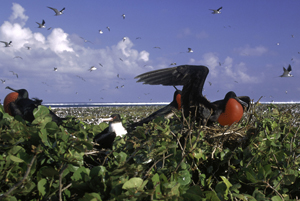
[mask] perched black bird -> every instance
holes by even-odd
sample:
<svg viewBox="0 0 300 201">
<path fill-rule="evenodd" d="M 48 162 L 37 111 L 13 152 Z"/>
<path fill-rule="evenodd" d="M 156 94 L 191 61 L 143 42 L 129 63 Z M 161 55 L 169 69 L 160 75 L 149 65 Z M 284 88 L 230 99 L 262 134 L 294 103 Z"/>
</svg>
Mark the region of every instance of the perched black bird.
<svg viewBox="0 0 300 201">
<path fill-rule="evenodd" d="M 27 90 L 26 89 L 22 89 L 16 90 L 8 86 L 6 88 L 15 91 L 7 95 L 4 101 L 4 105 L 5 111 L 6 112 L 13 116 L 19 115 L 20 116 L 25 120 L 31 122 L 34 120 L 33 110 L 39 106 L 42 102 L 42 100 L 36 98 L 30 99 L 29 100 L 29 95 Z M 57 122 L 55 123 L 59 124 L 62 122 L 63 118 L 56 116 L 50 109 L 49 112 L 52 118 L 52 121 Z"/>
<path fill-rule="evenodd" d="M 137 82 L 142 82 L 145 84 L 170 86 L 183 85 L 181 101 L 184 112 L 184 116 L 186 117 L 190 115 L 196 118 L 197 122 L 201 120 L 202 124 L 209 123 L 209 124 L 218 121 L 222 125 L 230 125 L 235 122 L 238 122 L 242 117 L 245 107 L 248 109 L 250 105 L 250 98 L 247 96 L 239 97 L 238 98 L 234 92 L 228 92 L 223 100 L 220 100 L 213 102 L 208 101 L 203 95 L 202 92 L 204 83 L 209 72 L 209 70 L 206 66 L 186 65 L 182 65 L 176 67 L 168 68 L 157 70 L 152 71 L 136 76 Z M 231 121 L 224 121 L 223 118 L 224 115 Z M 221 117 L 221 123 L 218 119 L 221 114 L 223 114 Z"/>
<path fill-rule="evenodd" d="M 114 141 L 117 136 L 122 136 L 126 134 L 127 134 L 127 130 L 123 127 L 121 120 L 121 118 L 119 114 L 112 114 L 110 118 L 104 119 L 101 120 L 104 121 L 108 121 L 110 122 L 109 127 L 108 127 L 103 131 L 95 136 L 93 140 L 94 142 L 98 144 L 98 146 L 94 146 L 99 149 L 105 148 L 103 149 L 112 149 L 112 146 Z"/>
<path fill-rule="evenodd" d="M 130 125 L 131 128 L 139 126 L 141 126 L 145 123 L 146 124 L 156 118 L 160 116 L 165 118 L 169 118 L 173 116 L 174 115 L 174 111 L 182 109 L 181 108 L 181 90 L 177 90 L 176 88 L 176 90 L 174 93 L 173 100 L 171 103 L 164 107 L 156 111 L 147 117 L 143 119 L 138 122 L 134 123 Z"/>
</svg>

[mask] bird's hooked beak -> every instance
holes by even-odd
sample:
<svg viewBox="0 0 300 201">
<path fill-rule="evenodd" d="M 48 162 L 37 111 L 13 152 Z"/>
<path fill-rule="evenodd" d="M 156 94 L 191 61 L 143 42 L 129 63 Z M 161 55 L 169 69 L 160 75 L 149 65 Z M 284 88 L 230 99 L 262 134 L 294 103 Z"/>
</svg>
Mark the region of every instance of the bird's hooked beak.
<svg viewBox="0 0 300 201">
<path fill-rule="evenodd" d="M 237 97 L 235 98 L 243 107 L 248 108 L 248 104 Z"/>
<path fill-rule="evenodd" d="M 19 92 L 18 91 L 8 86 L 4 89 L 9 89 L 15 92 Z"/>
<path fill-rule="evenodd" d="M 99 121 L 100 123 L 105 122 L 109 122 L 113 121 L 113 118 L 111 117 L 107 118 L 100 118 Z"/>
</svg>

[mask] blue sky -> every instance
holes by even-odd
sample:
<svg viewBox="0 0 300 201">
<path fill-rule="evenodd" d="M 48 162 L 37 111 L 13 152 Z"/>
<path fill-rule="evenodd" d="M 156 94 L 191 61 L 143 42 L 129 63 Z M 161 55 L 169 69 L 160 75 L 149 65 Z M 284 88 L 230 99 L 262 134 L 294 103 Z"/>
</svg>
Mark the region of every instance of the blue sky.
<svg viewBox="0 0 300 201">
<path fill-rule="evenodd" d="M 224 1 L 172 0 L 156 0 L 104 1 L 100 0 L 80 1 L 36 1 L 31 0 L 25 1 L 3 1 L 0 10 L 0 41 L 12 41 L 12 47 L 6 47 L 0 42 L 0 78 L 6 82 L 0 84 L 0 91 L 2 102 L 9 91 L 4 87 L 9 86 L 17 89 L 24 88 L 28 90 L 30 97 L 37 97 L 43 99 L 44 103 L 59 102 L 167 102 L 172 100 L 174 87 L 144 85 L 135 81 L 135 76 L 148 71 L 170 67 L 170 63 L 197 65 L 206 65 L 210 71 L 205 84 L 203 93 L 211 101 L 222 99 L 228 91 L 234 91 L 238 96 L 247 95 L 255 101 L 263 95 L 262 101 L 299 101 L 300 85 L 300 26 L 298 26 L 300 1 L 264 0 L 257 1 L 249 0 L 238 1 L 228 0 Z M 288 78 L 279 77 L 290 63 L 294 77 Z M 48 6 L 61 10 L 65 7 L 64 14 L 57 16 Z M 214 14 L 208 9 L 217 9 L 222 6 L 221 14 Z M 40 29 L 37 25 L 44 19 L 46 28 Z M 94 65 L 97 69 L 91 72 L 87 69 Z M 192 48 L 192 53 L 187 52 L 188 48 Z M 92 42 L 85 42 L 81 37 Z M 17 77 L 11 71 L 18 73 Z M 125 20 L 121 15 L 125 13 Z M 32 47 L 29 51 L 26 46 Z M 98 33 L 102 30 L 103 34 Z M 54 71 L 55 66 L 58 70 Z"/>
</svg>

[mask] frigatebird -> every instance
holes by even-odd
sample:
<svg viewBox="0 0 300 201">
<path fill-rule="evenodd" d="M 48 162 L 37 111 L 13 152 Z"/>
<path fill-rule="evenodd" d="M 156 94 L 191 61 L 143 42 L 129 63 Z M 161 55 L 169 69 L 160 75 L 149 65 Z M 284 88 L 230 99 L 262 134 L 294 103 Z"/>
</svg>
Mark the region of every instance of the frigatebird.
<svg viewBox="0 0 300 201">
<path fill-rule="evenodd" d="M 102 123 L 103 122 L 107 121 L 111 123 L 109 123 L 109 127 L 108 127 L 100 133 L 96 135 L 95 136 L 93 140 L 94 142 L 98 144 L 98 145 L 94 146 L 99 149 L 112 149 L 112 146 L 114 141 L 117 136 L 121 136 L 121 137 L 127 134 L 127 130 L 123 127 L 120 115 L 118 114 L 112 114 L 110 118 L 108 118 L 102 119 Z"/>
<path fill-rule="evenodd" d="M 18 115 L 20 116 L 25 120 L 31 122 L 34 120 L 33 110 L 39 106 L 42 102 L 42 100 L 37 98 L 29 99 L 29 95 L 27 90 L 25 89 L 21 89 L 17 90 L 7 86 L 6 89 L 9 89 L 13 91 L 6 96 L 4 100 L 4 106 L 5 112 L 11 114 L 9 115 L 14 116 Z M 62 123 L 63 118 L 61 118 L 57 116 L 50 110 L 49 109 L 49 113 L 52 118 L 52 121 L 56 122 L 58 124 Z"/>
<path fill-rule="evenodd" d="M 187 117 L 190 115 L 195 118 L 199 122 L 203 124 L 207 123 L 210 124 L 217 121 L 222 125 L 229 125 L 240 120 L 245 109 L 249 109 L 250 105 L 250 98 L 247 96 L 237 97 L 235 93 L 231 91 L 227 93 L 224 99 L 213 102 L 211 102 L 204 97 L 202 93 L 204 84 L 209 71 L 208 67 L 201 65 L 182 65 L 180 66 L 156 70 L 144 73 L 135 77 L 135 79 L 138 79 L 137 82 L 142 82 L 145 84 L 170 86 L 183 85 L 181 101 L 183 109 L 184 116 Z M 230 121 L 223 121 L 224 115 L 230 119 Z M 218 120 L 221 115 L 220 122 Z"/>
</svg>

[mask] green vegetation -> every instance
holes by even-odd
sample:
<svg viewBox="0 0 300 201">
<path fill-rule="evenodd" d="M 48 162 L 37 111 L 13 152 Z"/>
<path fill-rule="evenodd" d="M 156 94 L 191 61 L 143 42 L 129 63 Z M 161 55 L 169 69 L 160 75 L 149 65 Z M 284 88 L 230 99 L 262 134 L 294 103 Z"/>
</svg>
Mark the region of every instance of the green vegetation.
<svg viewBox="0 0 300 201">
<path fill-rule="evenodd" d="M 292 107 L 286 108 L 270 105 L 266 108 L 260 105 L 254 106 L 241 122 L 230 127 L 221 127 L 217 124 L 211 127 L 200 126 L 189 119 L 181 119 L 180 111 L 172 120 L 166 120 L 159 118 L 148 124 L 130 131 L 124 138 L 116 137 L 113 150 L 93 150 L 92 137 L 107 127 L 106 123 L 95 125 L 72 119 L 66 120 L 63 125 L 57 126 L 50 118 L 46 107 L 40 106 L 34 112 L 35 120 L 31 123 L 25 122 L 19 117 L 14 118 L 5 113 L 0 104 L 0 127 L 1 131 L 0 142 L 0 181 L 0 199 L 7 200 L 158 200 L 235 200 L 297 200 L 300 196 L 300 179 L 299 175 L 300 153 L 299 115 Z M 136 120 L 136 115 L 123 115 L 124 124 L 127 125 Z"/>
</svg>

